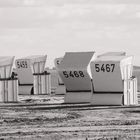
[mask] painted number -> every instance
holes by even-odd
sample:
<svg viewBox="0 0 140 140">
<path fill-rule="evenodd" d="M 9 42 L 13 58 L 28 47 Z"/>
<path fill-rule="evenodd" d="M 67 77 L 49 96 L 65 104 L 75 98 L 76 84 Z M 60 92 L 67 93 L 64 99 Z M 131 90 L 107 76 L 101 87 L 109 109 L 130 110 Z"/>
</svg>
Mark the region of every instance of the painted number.
<svg viewBox="0 0 140 140">
<path fill-rule="evenodd" d="M 113 72 L 115 67 L 115 64 L 105 64 L 99 65 L 101 64 L 95 64 L 95 68 L 96 72 L 101 72 L 99 71 L 104 72 Z"/>
<path fill-rule="evenodd" d="M 27 63 L 26 61 L 17 61 L 17 68 L 28 68 Z"/>
<path fill-rule="evenodd" d="M 58 66 L 60 63 L 60 61 L 58 60 L 56 62 Z"/>
<path fill-rule="evenodd" d="M 81 71 L 63 71 L 63 76 L 64 74 L 65 78 L 71 78 L 69 77 L 76 78 L 84 77 L 84 73 Z"/>
</svg>

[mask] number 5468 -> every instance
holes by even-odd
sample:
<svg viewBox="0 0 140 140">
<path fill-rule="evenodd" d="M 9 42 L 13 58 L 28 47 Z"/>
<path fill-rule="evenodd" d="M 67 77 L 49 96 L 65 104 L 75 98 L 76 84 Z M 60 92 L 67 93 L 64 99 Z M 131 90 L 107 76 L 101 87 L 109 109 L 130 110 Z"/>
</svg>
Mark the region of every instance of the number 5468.
<svg viewBox="0 0 140 140">
<path fill-rule="evenodd" d="M 71 78 L 69 77 L 75 78 L 84 77 L 85 76 L 83 72 L 84 71 L 63 71 L 63 76 L 64 74 L 65 78 Z"/>
</svg>

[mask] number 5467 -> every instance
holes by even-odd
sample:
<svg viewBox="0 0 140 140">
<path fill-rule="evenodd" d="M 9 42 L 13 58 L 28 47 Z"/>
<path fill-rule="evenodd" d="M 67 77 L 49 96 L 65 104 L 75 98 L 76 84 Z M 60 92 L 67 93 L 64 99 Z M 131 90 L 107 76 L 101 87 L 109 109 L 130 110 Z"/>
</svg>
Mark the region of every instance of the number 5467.
<svg viewBox="0 0 140 140">
<path fill-rule="evenodd" d="M 115 64 L 105 64 L 99 65 L 101 64 L 95 64 L 95 68 L 96 72 L 101 72 L 99 71 L 104 72 L 113 72 L 115 67 Z"/>
</svg>

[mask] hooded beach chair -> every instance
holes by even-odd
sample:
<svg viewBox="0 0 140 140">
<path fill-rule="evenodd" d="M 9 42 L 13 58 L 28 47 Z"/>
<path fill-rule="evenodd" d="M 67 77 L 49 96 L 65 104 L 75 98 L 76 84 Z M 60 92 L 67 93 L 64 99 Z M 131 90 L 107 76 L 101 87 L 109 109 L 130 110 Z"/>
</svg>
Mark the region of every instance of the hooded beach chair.
<svg viewBox="0 0 140 140">
<path fill-rule="evenodd" d="M 64 98 L 64 102 L 67 103 L 85 103 L 90 102 L 92 91 L 92 87 L 90 69 L 89 65 L 94 55 L 94 52 L 66 52 L 64 57 L 62 61 L 58 67 L 59 74 L 63 81 L 66 87 L 66 93 Z"/>
</svg>

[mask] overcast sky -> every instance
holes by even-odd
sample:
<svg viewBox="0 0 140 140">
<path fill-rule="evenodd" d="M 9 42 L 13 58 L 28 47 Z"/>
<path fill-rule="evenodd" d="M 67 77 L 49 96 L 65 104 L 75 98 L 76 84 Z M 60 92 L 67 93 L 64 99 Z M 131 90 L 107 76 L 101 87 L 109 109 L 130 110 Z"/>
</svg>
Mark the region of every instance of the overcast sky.
<svg viewBox="0 0 140 140">
<path fill-rule="evenodd" d="M 130 55 L 135 55 L 134 64 L 140 65 L 140 0 L 74 0 L 0 0 L 0 49 L 1 55 L 13 55 L 17 58 L 24 56 L 46 54 L 48 55 L 48 59 L 47 66 L 53 66 L 53 60 L 55 57 L 59 57 L 63 56 L 66 51 L 96 51 L 97 53 L 101 53 L 109 51 L 126 51 Z"/>
</svg>

